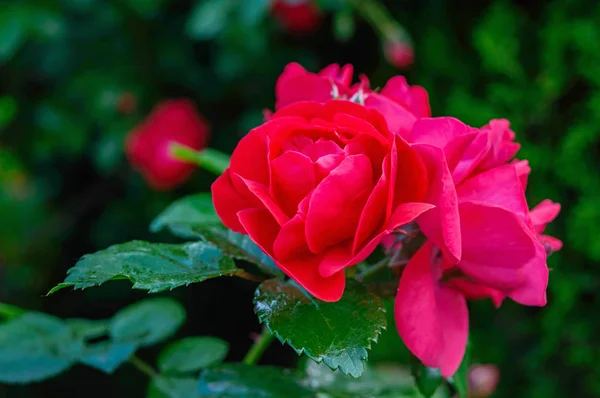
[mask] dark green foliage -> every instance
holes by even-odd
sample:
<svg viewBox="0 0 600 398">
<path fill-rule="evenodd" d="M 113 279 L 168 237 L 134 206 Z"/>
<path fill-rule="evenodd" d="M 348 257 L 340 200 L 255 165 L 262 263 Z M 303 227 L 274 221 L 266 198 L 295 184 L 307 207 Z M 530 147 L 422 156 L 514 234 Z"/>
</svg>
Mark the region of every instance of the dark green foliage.
<svg viewBox="0 0 600 398">
<path fill-rule="evenodd" d="M 381 87 L 390 76 L 400 73 L 383 60 L 377 35 L 355 14 L 353 22 L 340 10 L 343 0 L 318 0 L 326 15 L 321 29 L 305 38 L 296 38 L 281 31 L 269 15 L 267 1 L 243 1 L 243 6 L 228 8 L 225 1 L 122 0 L 0 1 L 0 300 L 67 316 L 102 319 L 140 296 L 117 282 L 83 292 L 65 292 L 46 298 L 44 293 L 63 280 L 65 271 L 80 257 L 132 239 L 161 241 L 169 235 L 150 235 L 147 223 L 173 200 L 190 193 L 208 191 L 214 175 L 200 171 L 177 192 L 152 192 L 127 164 L 122 149 L 126 134 L 163 98 L 191 97 L 212 126 L 211 146 L 228 153 L 249 129 L 263 122 L 262 109 L 273 109 L 275 80 L 286 63 L 296 60 L 313 71 L 332 62 L 354 62 L 357 72 L 368 74 L 374 87 Z M 411 35 L 415 44 L 415 65 L 406 72 L 409 81 L 429 90 L 434 115 L 452 115 L 478 127 L 497 117 L 509 118 L 522 146 L 519 158 L 528 159 L 533 170 L 527 191 L 531 206 L 548 197 L 563 204 L 562 214 L 547 230 L 564 241 L 565 247 L 550 258 L 551 275 L 547 308 L 523 308 L 507 301 L 498 311 L 488 302 L 471 303 L 472 363 L 497 363 L 502 374 L 497 396 L 531 397 L 600 396 L 600 370 L 596 365 L 600 343 L 597 317 L 600 258 L 600 161 L 600 55 L 600 5 L 586 0 L 472 2 L 465 0 L 432 0 L 424 1 L 383 1 Z M 229 279 L 180 291 L 194 308 L 189 335 L 228 336 L 247 343 L 248 331 L 258 329 L 249 307 L 230 304 L 251 298 L 253 287 L 248 282 Z M 107 344 L 93 340 L 79 361 L 110 373 L 132 346 Z M 37 378 L 65 370 L 75 362 L 69 351 L 47 351 L 34 334 L 24 334 L 39 357 L 52 363 Z M 206 237 L 222 251 L 245 260 L 261 256 L 247 238 L 220 239 L 226 232 L 215 228 L 218 233 Z M 369 356 L 373 359 L 407 361 L 406 350 L 398 344 L 392 321 Z M 0 396 L 41 396 L 39 391 L 62 387 L 77 390 L 77 396 L 86 394 L 88 382 L 65 377 L 44 388 L 0 389 Z M 107 324 L 57 326 L 46 318 L 52 345 L 73 334 L 106 335 Z M 146 381 L 135 378 L 109 379 L 99 371 L 94 384 L 108 394 L 127 384 L 132 397 L 144 395 Z M 153 383 L 166 388 L 190 387 L 190 379 L 169 376 L 168 381 Z M 268 362 L 289 366 L 295 363 L 282 347 Z M 239 343 L 231 346 L 234 357 L 241 358 L 247 347 Z M 212 297 L 217 297 L 226 310 L 216 312 Z M 39 369 L 27 365 L 33 378 Z M 213 5 L 205 14 L 198 10 Z M 158 291 L 178 285 L 169 283 Z"/>
</svg>

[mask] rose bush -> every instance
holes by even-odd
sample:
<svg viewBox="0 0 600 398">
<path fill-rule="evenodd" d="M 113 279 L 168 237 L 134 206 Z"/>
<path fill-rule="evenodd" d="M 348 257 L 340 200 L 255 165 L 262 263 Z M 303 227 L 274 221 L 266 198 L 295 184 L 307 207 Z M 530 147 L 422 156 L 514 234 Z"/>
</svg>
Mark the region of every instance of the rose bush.
<svg viewBox="0 0 600 398">
<path fill-rule="evenodd" d="M 198 113 L 193 103 L 187 100 L 182 99 L 162 102 L 156 106 L 146 120 L 134 129 L 128 136 L 125 147 L 125 151 L 132 165 L 139 171 L 150 186 L 157 190 L 168 190 L 178 186 L 187 180 L 196 168 L 193 164 L 183 162 L 175 158 L 171 152 L 171 146 L 175 143 L 197 150 L 205 148 L 209 134 L 209 126 L 202 116 Z"/>
<path fill-rule="evenodd" d="M 413 220 L 420 214 L 433 208 L 438 198 L 429 194 L 429 159 L 425 159 L 399 136 L 390 132 L 383 117 L 377 112 L 346 100 L 331 100 L 321 104 L 314 102 L 298 102 L 276 112 L 269 121 L 251 131 L 242 139 L 232 155 L 230 167 L 212 186 L 215 209 L 225 225 L 235 231 L 249 235 L 261 248 L 273 258 L 281 269 L 315 296 L 326 301 L 335 301 L 341 297 L 345 284 L 344 269 L 365 259 L 388 233 Z"/>
</svg>

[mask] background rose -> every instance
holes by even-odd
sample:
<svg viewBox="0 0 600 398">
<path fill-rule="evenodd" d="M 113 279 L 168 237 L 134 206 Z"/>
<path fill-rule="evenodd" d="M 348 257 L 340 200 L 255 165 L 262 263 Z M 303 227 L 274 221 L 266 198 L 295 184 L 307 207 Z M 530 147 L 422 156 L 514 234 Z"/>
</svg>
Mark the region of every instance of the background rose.
<svg viewBox="0 0 600 398">
<path fill-rule="evenodd" d="M 345 282 L 343 269 L 359 262 L 369 255 L 384 236 L 397 227 L 411 221 L 434 205 L 422 202 L 426 198 L 428 186 L 428 169 L 416 151 L 401 138 L 391 133 L 380 114 L 350 101 L 331 100 L 322 104 L 314 102 L 299 102 L 276 112 L 268 122 L 252 130 L 240 142 L 232 155 L 230 167 L 212 186 L 215 209 L 225 225 L 235 231 L 248 234 L 263 250 L 273 257 L 280 268 L 318 298 L 328 301 L 338 300 L 343 293 Z"/>
<path fill-rule="evenodd" d="M 204 148 L 208 140 L 209 128 L 207 123 L 202 116 L 198 114 L 194 104 L 187 100 L 182 99 L 162 102 L 156 106 L 146 120 L 136 127 L 129 135 L 126 142 L 126 153 L 131 163 L 142 175 L 151 187 L 158 190 L 166 190 L 171 189 L 185 182 L 194 171 L 197 166 L 175 159 L 171 153 L 171 145 L 177 143 L 198 150 Z"/>
</svg>

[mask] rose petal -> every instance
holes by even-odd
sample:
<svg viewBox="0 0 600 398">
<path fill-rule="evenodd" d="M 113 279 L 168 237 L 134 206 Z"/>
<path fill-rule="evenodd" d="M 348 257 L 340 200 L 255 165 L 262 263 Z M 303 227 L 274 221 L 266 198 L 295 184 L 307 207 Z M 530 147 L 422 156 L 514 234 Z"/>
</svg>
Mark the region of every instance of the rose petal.
<svg viewBox="0 0 600 398">
<path fill-rule="evenodd" d="M 218 177 L 211 187 L 213 202 L 216 212 L 225 226 L 238 233 L 247 233 L 239 222 L 237 214 L 240 211 L 249 208 L 258 208 L 263 207 L 262 203 L 255 198 L 248 190 L 241 192 L 233 185 L 231 178 L 231 169 L 226 169 L 224 173 Z"/>
<path fill-rule="evenodd" d="M 363 247 L 354 248 L 351 241 L 341 244 L 335 246 L 326 251 L 323 260 L 319 266 L 319 271 L 322 276 L 329 276 L 345 268 L 355 265 L 364 260 L 370 255 L 381 242 L 383 238 L 399 227 L 413 221 L 417 217 L 421 214 L 433 208 L 435 206 L 425 203 L 406 203 L 399 206 L 390 218 L 385 228 L 365 243 Z"/>
<path fill-rule="evenodd" d="M 310 254 L 306 241 L 305 234 L 305 221 L 302 215 L 296 215 L 295 217 L 283 225 L 273 244 L 273 250 L 275 257 L 281 261 L 285 261 Z"/>
<path fill-rule="evenodd" d="M 275 159 L 271 163 L 271 192 L 273 196 L 281 206 L 282 210 L 291 218 L 296 214 L 298 205 L 303 198 L 316 186 L 317 180 L 311 159 L 303 154 L 291 151 L 287 151 Z"/>
<path fill-rule="evenodd" d="M 460 260 L 462 251 L 461 236 L 461 221 L 459 215 L 455 187 L 442 150 L 434 146 L 422 144 L 416 144 L 412 146 L 421 156 L 428 170 L 429 191 L 426 196 L 425 201 L 437 207 L 420 216 L 417 221 L 423 233 L 437 245 L 448 256 L 456 261 Z"/>
<path fill-rule="evenodd" d="M 431 117 L 431 112 L 429 104 L 428 95 L 427 91 L 423 87 L 417 86 L 410 86 L 404 76 L 396 76 L 388 80 L 388 81 L 380 92 L 381 95 L 392 98 L 400 102 L 408 108 L 418 119 Z"/>
<path fill-rule="evenodd" d="M 500 307 L 505 297 L 504 293 L 500 291 L 478 283 L 469 280 L 465 278 L 454 278 L 447 283 L 455 289 L 461 292 L 464 297 L 468 299 L 481 299 L 490 298 L 496 308 Z"/>
<path fill-rule="evenodd" d="M 309 248 L 314 253 L 318 253 L 330 246 L 354 236 L 361 212 L 370 194 L 374 187 L 371 163 L 365 155 L 352 155 L 344 159 L 337 168 L 332 171 L 314 190 L 309 205 L 308 213 L 306 219 L 306 236 Z"/>
<path fill-rule="evenodd" d="M 440 368 L 443 376 L 449 377 L 457 370 L 464 355 L 468 334 L 468 312 L 464 298 L 461 294 L 454 290 L 439 285 L 433 271 L 430 261 L 432 245 L 426 242 L 417 252 L 403 271 L 395 301 L 394 314 L 396 325 L 400 335 L 409 350 L 423 362 L 426 366 Z"/>
<path fill-rule="evenodd" d="M 459 204 L 460 211 L 463 249 L 461 260 L 457 266 L 467 275 L 479 282 L 499 290 L 512 289 L 524 283 L 528 277 L 524 266 L 533 259 L 536 253 L 535 240 L 530 234 L 527 228 L 517 215 L 503 208 L 478 203 L 464 202 Z"/>
<path fill-rule="evenodd" d="M 237 174 L 246 179 L 258 182 L 268 186 L 269 184 L 269 171 L 267 141 L 267 131 L 274 126 L 272 121 L 264 124 L 252 130 L 240 140 L 236 148 L 231 157 L 230 168 L 233 173 Z"/>
<path fill-rule="evenodd" d="M 285 224 L 290 218 L 281 208 L 274 200 L 270 195 L 268 188 L 262 184 L 254 181 L 248 180 L 236 174 L 232 174 L 232 179 L 239 178 L 252 194 L 254 194 L 256 197 L 273 216 L 277 221 L 281 225 Z"/>
<path fill-rule="evenodd" d="M 530 217 L 533 224 L 537 233 L 543 232 L 547 224 L 554 220 L 558 215 L 562 206 L 558 203 L 555 203 L 548 199 L 545 199 L 530 211 Z"/>
<path fill-rule="evenodd" d="M 475 131 L 475 130 L 456 119 L 451 117 L 438 117 L 436 118 L 425 118 L 417 120 L 407 138 L 408 141 L 412 143 L 429 144 L 443 149 L 450 141 L 456 137 Z"/>
<path fill-rule="evenodd" d="M 376 110 L 383 115 L 387 123 L 387 126 L 392 133 L 403 136 L 407 136 L 415 123 L 416 117 L 405 107 L 388 97 L 374 93 L 369 93 L 364 102 L 366 107 Z"/>
<path fill-rule="evenodd" d="M 540 242 L 535 241 L 535 256 L 523 266 L 523 274 L 526 276 L 524 282 L 509 292 L 508 296 L 515 301 L 523 305 L 534 306 L 545 306 L 547 301 L 546 298 L 546 291 L 548 283 L 549 274 L 549 270 L 546 263 L 546 250 Z"/>
<path fill-rule="evenodd" d="M 311 294 L 320 300 L 331 302 L 339 300 L 343 294 L 345 283 L 344 273 L 340 272 L 328 278 L 324 278 L 319 275 L 317 267 L 321 260 L 321 256 L 312 256 L 301 257 L 291 261 L 280 261 L 274 259 L 279 268 L 291 278 L 297 282 Z M 247 209 L 238 213 L 240 222 L 244 227 L 251 239 L 268 255 L 273 256 L 272 251 L 273 243 L 279 231 L 279 225 L 270 213 L 265 209 Z"/>
<path fill-rule="evenodd" d="M 501 207 L 511 211 L 526 219 L 529 212 L 525 197 L 517 171 L 514 165 L 505 165 L 480 173 L 462 182 L 456 189 L 459 202 L 468 201 L 487 203 Z"/>
<path fill-rule="evenodd" d="M 332 83 L 327 79 L 306 71 L 303 67 L 295 63 L 291 63 L 286 66 L 283 73 L 278 79 L 275 86 L 276 101 L 275 108 L 277 110 L 287 105 L 300 101 L 312 101 L 323 102 L 332 98 Z"/>
</svg>

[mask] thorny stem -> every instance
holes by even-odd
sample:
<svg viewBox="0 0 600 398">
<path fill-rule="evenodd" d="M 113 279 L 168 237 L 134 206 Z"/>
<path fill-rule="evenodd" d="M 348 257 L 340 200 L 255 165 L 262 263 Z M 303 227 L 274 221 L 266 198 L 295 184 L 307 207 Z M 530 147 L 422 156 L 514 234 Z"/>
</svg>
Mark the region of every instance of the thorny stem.
<svg viewBox="0 0 600 398">
<path fill-rule="evenodd" d="M 242 362 L 247 365 L 252 365 L 256 364 L 272 340 L 274 336 L 270 333 L 268 329 L 265 327 L 258 338 L 247 353 Z"/>
<path fill-rule="evenodd" d="M 147 363 L 138 357 L 134 355 L 133 355 L 129 358 L 129 362 L 135 367 L 143 373 L 150 377 L 150 378 L 154 378 L 158 376 L 158 373 Z"/>
<path fill-rule="evenodd" d="M 17 317 L 25 313 L 27 311 L 23 309 L 9 304 L 1 303 L 0 304 L 0 317 L 2 317 L 8 319 Z"/>
</svg>

